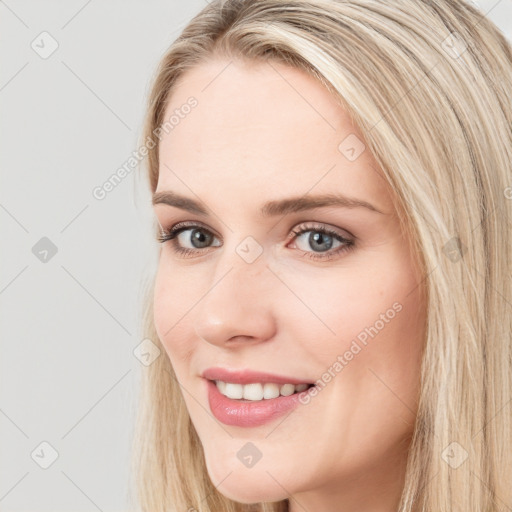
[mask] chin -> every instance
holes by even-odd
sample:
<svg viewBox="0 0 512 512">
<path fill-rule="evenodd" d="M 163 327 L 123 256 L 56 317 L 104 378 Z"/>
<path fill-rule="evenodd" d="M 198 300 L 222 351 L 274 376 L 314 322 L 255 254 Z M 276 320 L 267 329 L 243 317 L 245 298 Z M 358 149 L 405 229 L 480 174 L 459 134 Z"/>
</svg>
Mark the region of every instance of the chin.
<svg viewBox="0 0 512 512">
<path fill-rule="evenodd" d="M 260 467 L 245 468 L 235 457 L 233 465 L 225 462 L 221 462 L 216 457 L 212 460 L 206 456 L 206 465 L 209 477 L 213 485 L 215 485 L 220 493 L 227 498 L 234 501 L 245 504 L 280 501 L 287 498 L 287 494 L 274 478 L 279 479 L 277 475 L 270 476 L 265 470 L 265 468 L 262 463 Z"/>
</svg>

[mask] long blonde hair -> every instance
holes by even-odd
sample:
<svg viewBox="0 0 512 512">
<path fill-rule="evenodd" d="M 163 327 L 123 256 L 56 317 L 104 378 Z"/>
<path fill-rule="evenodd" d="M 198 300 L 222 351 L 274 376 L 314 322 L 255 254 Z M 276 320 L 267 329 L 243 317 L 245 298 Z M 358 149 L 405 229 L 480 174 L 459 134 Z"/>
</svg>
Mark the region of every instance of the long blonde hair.
<svg viewBox="0 0 512 512">
<path fill-rule="evenodd" d="M 149 98 L 143 139 L 157 142 L 148 152 L 147 169 L 150 191 L 155 192 L 158 176 L 158 133 L 172 89 L 185 71 L 217 55 L 232 59 L 274 60 L 303 70 L 322 82 L 350 113 L 396 194 L 403 229 L 409 231 L 422 266 L 427 299 L 426 343 L 421 368 L 421 391 L 399 512 L 497 512 L 512 506 L 512 240 L 511 236 L 512 174 L 512 48 L 499 29 L 471 4 L 457 0 L 296 0 L 213 1 L 191 20 L 161 60 Z M 189 416 L 168 357 L 161 357 L 143 370 L 133 462 L 139 504 L 144 512 L 287 511 L 288 501 L 248 505 L 231 501 L 219 493 L 208 477 L 202 447 Z M 144 338 L 150 338 L 166 354 L 153 325 L 153 280 L 144 297 Z"/>
</svg>

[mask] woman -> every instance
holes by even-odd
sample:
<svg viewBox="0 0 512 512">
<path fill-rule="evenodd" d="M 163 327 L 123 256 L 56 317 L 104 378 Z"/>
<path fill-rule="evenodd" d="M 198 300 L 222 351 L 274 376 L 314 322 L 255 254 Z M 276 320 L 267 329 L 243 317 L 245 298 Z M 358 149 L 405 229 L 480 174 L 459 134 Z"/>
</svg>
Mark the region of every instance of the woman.
<svg viewBox="0 0 512 512">
<path fill-rule="evenodd" d="M 163 353 L 144 369 L 135 463 L 141 508 L 145 511 L 440 511 L 499 511 L 512 509 L 512 396 L 511 291 L 512 51 L 497 28 L 469 3 L 452 0 L 260 1 L 212 2 L 191 21 L 163 58 L 150 95 L 144 138 L 148 153 L 148 174 L 155 216 L 155 233 L 161 244 L 157 272 L 146 299 L 145 334 Z"/>
</svg>

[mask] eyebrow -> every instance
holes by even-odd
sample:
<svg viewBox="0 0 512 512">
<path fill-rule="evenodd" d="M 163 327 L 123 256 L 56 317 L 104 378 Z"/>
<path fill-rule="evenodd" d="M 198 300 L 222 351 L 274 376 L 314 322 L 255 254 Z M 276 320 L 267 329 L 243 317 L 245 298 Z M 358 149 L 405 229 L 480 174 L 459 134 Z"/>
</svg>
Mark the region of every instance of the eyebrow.
<svg viewBox="0 0 512 512">
<path fill-rule="evenodd" d="M 386 214 L 368 202 L 340 194 L 324 194 L 315 196 L 301 196 L 269 201 L 261 207 L 260 211 L 261 217 L 271 217 L 309 210 L 317 208 L 333 206 L 337 207 L 354 208 L 360 207 L 384 215 Z M 152 200 L 152 205 L 164 204 L 185 210 L 189 212 L 204 216 L 208 216 L 208 208 L 202 203 L 193 199 L 183 196 L 171 191 L 162 191 L 154 194 Z"/>
</svg>

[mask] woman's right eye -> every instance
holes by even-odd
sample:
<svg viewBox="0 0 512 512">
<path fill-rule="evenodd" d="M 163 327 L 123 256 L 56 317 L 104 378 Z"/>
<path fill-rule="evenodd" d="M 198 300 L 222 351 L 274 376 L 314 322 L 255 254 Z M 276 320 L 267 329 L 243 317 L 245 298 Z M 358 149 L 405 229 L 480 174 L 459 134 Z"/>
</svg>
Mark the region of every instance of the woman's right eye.
<svg viewBox="0 0 512 512">
<path fill-rule="evenodd" d="M 197 252 L 202 252 L 202 249 L 208 248 L 214 239 L 216 239 L 215 235 L 202 226 L 195 224 L 189 224 L 179 223 L 167 231 L 163 230 L 158 237 L 159 243 L 164 243 L 168 241 L 172 241 L 172 249 L 181 255 L 189 256 Z M 185 246 L 188 244 L 192 245 L 189 247 Z M 220 243 L 214 246 L 220 246 Z"/>
</svg>

